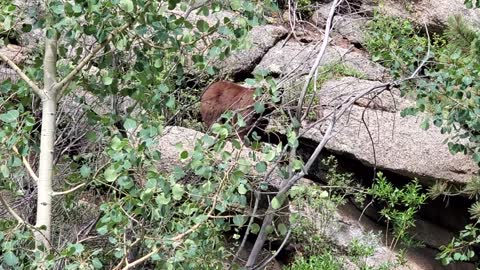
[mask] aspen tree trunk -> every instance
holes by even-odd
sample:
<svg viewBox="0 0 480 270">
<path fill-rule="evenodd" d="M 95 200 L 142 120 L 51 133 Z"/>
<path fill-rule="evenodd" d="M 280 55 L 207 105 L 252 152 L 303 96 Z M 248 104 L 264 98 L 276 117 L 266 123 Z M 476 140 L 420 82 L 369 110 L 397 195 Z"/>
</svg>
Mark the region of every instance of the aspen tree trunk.
<svg viewBox="0 0 480 270">
<path fill-rule="evenodd" d="M 44 88 L 41 96 L 42 110 L 40 150 L 38 191 L 37 208 L 36 226 L 39 230 L 35 232 L 35 236 L 37 247 L 43 245 L 47 250 L 51 248 L 50 240 L 51 238 L 51 226 L 52 192 L 54 151 L 55 135 L 56 127 L 57 91 L 55 87 L 56 79 L 57 43 L 57 38 L 55 33 L 53 38 L 47 37 L 45 43 L 44 68 Z"/>
</svg>

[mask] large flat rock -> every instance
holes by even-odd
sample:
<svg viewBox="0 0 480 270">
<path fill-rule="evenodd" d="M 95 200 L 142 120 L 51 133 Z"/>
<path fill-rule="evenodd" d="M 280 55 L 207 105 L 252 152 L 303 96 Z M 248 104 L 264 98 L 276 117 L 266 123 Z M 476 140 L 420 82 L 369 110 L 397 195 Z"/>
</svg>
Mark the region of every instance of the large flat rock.
<svg viewBox="0 0 480 270">
<path fill-rule="evenodd" d="M 290 75 L 295 74 L 300 75 L 308 73 L 313 65 L 321 47 L 321 41 L 306 43 L 301 43 L 293 40 L 286 42 L 279 42 L 265 54 L 261 62 L 257 65 L 256 70 L 263 69 L 277 74 Z M 359 73 L 364 77 L 371 80 L 382 80 L 385 76 L 386 69 L 380 65 L 369 60 L 366 55 L 354 50 L 334 45 L 328 45 L 324 55 L 320 63 L 320 67 L 325 66 L 332 66 L 336 64 L 342 64 Z"/>
<path fill-rule="evenodd" d="M 326 148 L 334 152 L 351 156 L 369 166 L 376 164 L 377 167 L 409 177 L 418 177 L 423 183 L 429 183 L 433 180 L 442 180 L 457 183 L 465 183 L 478 173 L 478 167 L 469 156 L 461 154 L 452 155 L 449 151 L 447 145 L 442 142 L 448 137 L 440 133 L 439 129 L 432 126 L 427 131 L 420 128 L 422 117 L 400 117 L 400 111 L 411 103 L 400 97 L 397 90 L 390 93 L 384 92 L 369 103 L 368 99 L 360 99 L 336 124 L 334 131 L 335 136 L 327 143 Z M 345 101 L 351 94 L 360 92 L 379 84 L 378 82 L 347 77 L 328 81 L 320 89 L 320 102 L 325 105 L 324 116 L 332 111 L 333 107 Z M 312 128 L 307 131 L 304 136 L 315 141 L 321 141 L 325 125 L 320 128 Z"/>
</svg>

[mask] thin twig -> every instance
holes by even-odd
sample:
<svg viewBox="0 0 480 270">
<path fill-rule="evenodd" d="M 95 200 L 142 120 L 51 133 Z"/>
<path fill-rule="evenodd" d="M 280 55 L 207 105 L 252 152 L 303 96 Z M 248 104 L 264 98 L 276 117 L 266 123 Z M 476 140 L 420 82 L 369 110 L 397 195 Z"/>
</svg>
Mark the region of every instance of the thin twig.
<svg viewBox="0 0 480 270">
<path fill-rule="evenodd" d="M 190 14 L 195 10 L 200 8 L 204 6 L 210 2 L 212 1 L 210 0 L 208 0 L 202 3 L 199 3 L 195 5 L 192 5 L 186 12 L 184 16 L 185 19 L 187 19 Z"/>
<path fill-rule="evenodd" d="M 291 228 L 290 228 L 287 233 L 280 246 L 275 252 L 272 256 L 268 257 L 263 261 L 258 265 L 260 266 L 255 266 L 254 269 L 263 269 L 278 255 L 283 248 L 287 242 L 291 234 L 292 230 Z"/>
<path fill-rule="evenodd" d="M 86 185 L 86 183 L 84 183 L 77 185 L 77 186 L 65 191 L 59 192 L 52 192 L 52 196 L 65 195 L 69 193 L 73 192 L 82 187 Z"/>
</svg>

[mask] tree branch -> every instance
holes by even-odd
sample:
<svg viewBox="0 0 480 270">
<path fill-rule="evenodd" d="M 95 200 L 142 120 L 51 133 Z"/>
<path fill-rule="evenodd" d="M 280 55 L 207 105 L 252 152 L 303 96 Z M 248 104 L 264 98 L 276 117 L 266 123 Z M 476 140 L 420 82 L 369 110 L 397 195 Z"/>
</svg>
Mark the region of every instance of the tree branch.
<svg viewBox="0 0 480 270">
<path fill-rule="evenodd" d="M 5 55 L 2 53 L 0 53 L 0 59 L 1 59 L 7 63 L 20 77 L 23 80 L 31 87 L 34 93 L 40 97 L 44 96 L 43 95 L 43 91 L 38 87 L 36 83 L 29 78 L 16 64 Z"/>
<path fill-rule="evenodd" d="M 202 3 L 198 3 L 193 5 L 188 9 L 183 17 L 186 19 L 187 19 L 190 14 L 195 10 L 200 8 L 206 5 L 210 2 L 212 1 L 210 0 L 206 0 L 206 1 Z"/>
<path fill-rule="evenodd" d="M 80 184 L 68 190 L 60 192 L 53 192 L 52 195 L 53 196 L 63 195 L 73 192 L 82 187 L 86 185 L 86 183 L 81 183 L 83 184 Z"/>
<path fill-rule="evenodd" d="M 60 89 L 61 89 L 68 83 L 77 75 L 86 64 L 88 64 L 91 59 L 102 49 L 119 33 L 126 29 L 126 28 L 130 26 L 130 23 L 127 23 L 111 32 L 105 40 L 91 51 L 88 55 L 86 55 L 76 67 L 66 76 L 59 82 L 55 84 L 53 88 L 54 92 Z"/>
<path fill-rule="evenodd" d="M 3 197 L 1 193 L 0 194 L 0 201 L 1 203 L 15 219 L 21 224 L 27 224 L 10 206 Z"/>
<path fill-rule="evenodd" d="M 13 146 L 13 148 L 14 152 L 22 157 L 22 161 L 27 171 L 37 185 L 38 181 L 39 178 L 38 177 L 32 168 L 30 164 L 26 158 L 20 154 L 16 146 Z"/>
<path fill-rule="evenodd" d="M 279 248 L 278 248 L 272 256 L 268 257 L 263 261 L 259 264 L 261 265 L 255 267 L 255 269 L 265 269 L 270 262 L 278 255 L 283 248 L 287 242 L 291 234 L 292 230 L 291 228 L 290 228 L 287 233 Z"/>
<path fill-rule="evenodd" d="M 336 7 L 344 0 L 335 0 L 332 4 L 326 24 L 325 31 L 321 47 L 316 59 L 305 81 L 299 100 L 297 108 L 296 115 L 299 121 L 305 117 L 301 113 L 302 108 L 306 93 L 311 80 L 314 75 L 316 76 L 318 67 L 320 62 L 324 55 L 326 50 L 331 29 L 332 22 Z M 304 115 L 305 115 L 309 112 L 307 111 Z"/>
</svg>

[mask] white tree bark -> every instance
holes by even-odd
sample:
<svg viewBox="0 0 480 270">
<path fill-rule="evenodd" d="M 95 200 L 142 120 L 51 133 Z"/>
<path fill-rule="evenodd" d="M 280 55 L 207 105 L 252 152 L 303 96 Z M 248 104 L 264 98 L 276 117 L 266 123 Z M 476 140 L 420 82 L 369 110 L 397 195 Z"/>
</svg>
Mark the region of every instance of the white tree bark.
<svg viewBox="0 0 480 270">
<path fill-rule="evenodd" d="M 51 229 L 51 215 L 52 199 L 53 165 L 55 136 L 56 126 L 55 127 L 57 103 L 56 98 L 57 91 L 55 87 L 56 79 L 57 45 L 57 37 L 46 38 L 45 46 L 44 65 L 44 88 L 41 94 L 42 104 L 42 124 L 40 146 L 40 150 L 38 191 L 36 227 L 39 230 L 35 232 L 35 236 L 37 247 L 42 244 L 46 249 L 50 249 Z"/>
</svg>

